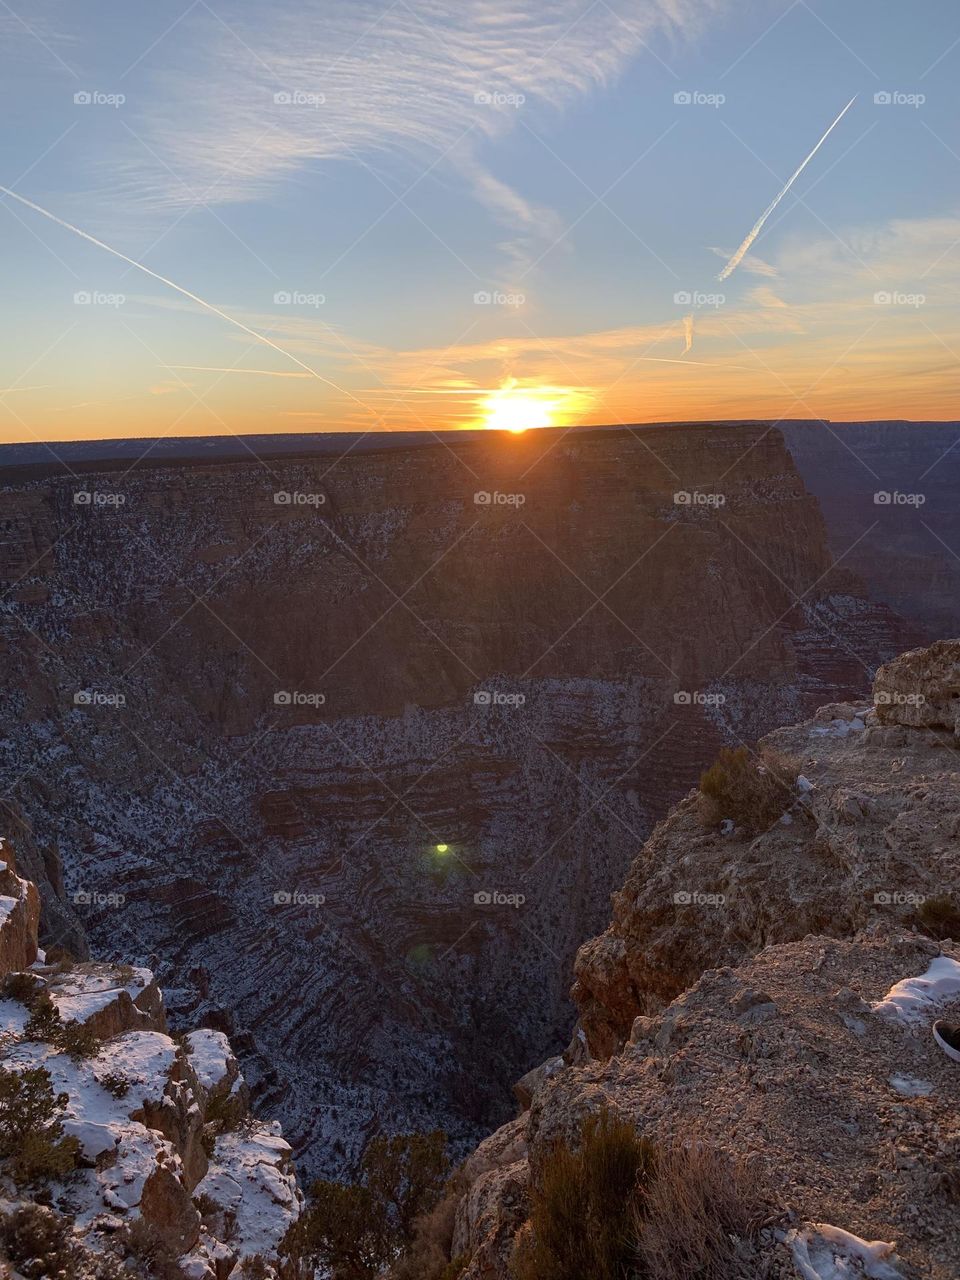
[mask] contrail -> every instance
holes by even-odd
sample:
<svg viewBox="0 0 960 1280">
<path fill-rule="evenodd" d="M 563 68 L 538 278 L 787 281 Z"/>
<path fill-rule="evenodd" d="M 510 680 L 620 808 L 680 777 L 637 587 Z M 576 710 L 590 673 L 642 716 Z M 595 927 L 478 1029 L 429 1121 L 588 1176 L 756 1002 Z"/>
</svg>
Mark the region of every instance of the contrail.
<svg viewBox="0 0 960 1280">
<path fill-rule="evenodd" d="M 692 347 L 693 343 L 694 325 L 694 317 L 692 313 L 683 317 L 684 339 L 685 343 L 683 353 L 685 356 Z"/>
<path fill-rule="evenodd" d="M 779 193 L 762 214 L 718 277 L 720 281 L 727 279 L 739 265 L 762 229 L 768 218 L 843 117 L 856 99 L 856 94 L 842 110 L 811 151 L 792 175 Z"/>
<path fill-rule="evenodd" d="M 311 376 L 305 372 L 264 370 L 241 367 L 218 367 L 171 364 L 158 366 L 166 370 L 181 370 L 211 372 L 227 374 L 258 375 L 280 378 L 293 379 L 302 379 Z"/>
<path fill-rule="evenodd" d="M 309 374 L 357 403 L 370 412 L 376 412 L 351 392 L 320 374 L 293 354 L 272 341 L 269 337 L 257 331 L 173 281 L 107 244 L 14 191 L 0 185 L 0 193 L 12 198 L 21 204 L 132 266 L 182 295 L 276 351 L 299 366 Z"/>
</svg>

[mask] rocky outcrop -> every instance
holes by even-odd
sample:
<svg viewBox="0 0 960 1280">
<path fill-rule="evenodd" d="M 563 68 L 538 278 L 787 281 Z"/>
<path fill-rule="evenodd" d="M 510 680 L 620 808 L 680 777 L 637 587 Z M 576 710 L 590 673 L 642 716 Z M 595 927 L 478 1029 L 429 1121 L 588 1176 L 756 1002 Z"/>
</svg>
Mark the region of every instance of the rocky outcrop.
<svg viewBox="0 0 960 1280">
<path fill-rule="evenodd" d="M 37 958 L 37 932 L 40 913 L 40 900 L 35 884 L 16 875 L 11 851 L 7 848 L 0 852 L 0 978 L 11 972 L 27 968 Z"/>
<path fill-rule="evenodd" d="M 470 1259 L 464 1280 L 508 1280 L 514 1240 L 522 1233 L 543 1160 L 558 1140 L 576 1144 L 585 1116 L 608 1109 L 657 1143 L 702 1144 L 747 1160 L 777 1207 L 743 1276 L 880 1275 L 908 1280 L 953 1280 L 960 1239 L 954 1199 L 960 1179 L 960 1070 L 930 1035 L 934 1018 L 960 1019 L 960 754 L 944 723 L 959 645 L 951 641 L 891 662 L 874 689 L 902 697 L 824 706 L 811 721 L 770 734 L 762 746 L 801 769 L 781 819 L 758 837 L 706 813 L 697 792 L 689 796 L 655 829 L 615 903 L 609 931 L 580 948 L 574 992 L 583 1022 L 560 1067 L 553 1061 L 526 1077 L 518 1094 L 525 1113 L 478 1148 L 458 1214 L 456 1249 Z M 881 709 L 927 704 L 934 718 L 922 725 L 879 715 Z"/>
<path fill-rule="evenodd" d="M 913 650 L 880 667 L 874 683 L 874 700 L 878 720 L 884 724 L 901 724 L 913 728 L 942 729 L 960 739 L 960 640 L 939 641 L 928 648 Z"/>
<path fill-rule="evenodd" d="M 282 1239 L 299 1215 L 303 1201 L 291 1163 L 291 1150 L 274 1122 L 255 1121 L 248 1112 L 249 1092 L 225 1035 L 200 1029 L 179 1043 L 168 1035 L 161 994 L 150 970 L 96 963 L 48 964 L 41 959 L 23 971 L 10 969 L 0 1004 L 0 1066 L 9 1071 L 44 1068 L 55 1094 L 61 1096 L 63 1133 L 79 1143 L 79 1170 L 44 1190 L 51 1208 L 75 1221 L 78 1244 L 88 1251 L 116 1253 L 125 1228 L 138 1221 L 149 1226 L 191 1280 L 222 1280 L 238 1275 L 245 1260 L 258 1256 L 264 1274 L 299 1280 L 298 1262 L 278 1255 Z M 4 1183 L 5 1212 L 13 1212 L 27 1193 Z M 61 1032 L 81 1027 L 90 1034 L 82 1045 L 61 1039 Z M 36 910 L 25 955 L 36 955 Z M 48 1010 L 39 1024 L 34 1014 Z"/>
</svg>

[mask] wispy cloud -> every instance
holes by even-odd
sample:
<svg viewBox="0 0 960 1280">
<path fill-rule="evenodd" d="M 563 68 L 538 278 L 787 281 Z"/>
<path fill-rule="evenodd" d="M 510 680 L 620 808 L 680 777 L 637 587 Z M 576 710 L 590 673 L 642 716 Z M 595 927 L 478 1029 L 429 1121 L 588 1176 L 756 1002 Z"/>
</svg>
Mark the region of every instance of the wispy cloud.
<svg viewBox="0 0 960 1280">
<path fill-rule="evenodd" d="M 518 272 L 534 258 L 533 244 L 549 244 L 560 235 L 555 215 L 496 175 L 489 144 L 515 130 L 519 112 L 557 110 L 614 81 L 654 38 L 694 35 L 728 0 L 628 0 L 617 14 L 606 2 L 586 6 L 582 0 L 535 0 L 521 7 L 512 0 L 400 0 L 385 7 L 377 0 L 282 0 L 268 7 L 240 6 L 221 18 L 203 4 L 183 23 L 182 39 L 158 50 L 149 114 L 140 119 L 126 158 L 112 176 L 127 201 L 155 209 L 183 209 L 197 198 L 214 205 L 262 198 L 322 161 L 347 160 L 391 171 L 385 180 L 396 197 L 431 164 L 461 175 L 471 193 L 507 232 L 507 263 Z"/>
</svg>

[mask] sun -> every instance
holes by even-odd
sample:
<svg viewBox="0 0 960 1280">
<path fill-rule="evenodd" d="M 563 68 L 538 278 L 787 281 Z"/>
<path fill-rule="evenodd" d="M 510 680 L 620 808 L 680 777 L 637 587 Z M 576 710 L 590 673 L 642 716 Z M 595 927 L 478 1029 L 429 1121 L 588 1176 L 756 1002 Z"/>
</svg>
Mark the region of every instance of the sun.
<svg viewBox="0 0 960 1280">
<path fill-rule="evenodd" d="M 555 414 L 560 403 L 553 396 L 553 388 L 518 388 L 514 379 L 510 379 L 497 390 L 488 393 L 482 405 L 484 425 L 490 429 L 519 434 L 531 429 L 548 427 L 557 425 Z"/>
</svg>

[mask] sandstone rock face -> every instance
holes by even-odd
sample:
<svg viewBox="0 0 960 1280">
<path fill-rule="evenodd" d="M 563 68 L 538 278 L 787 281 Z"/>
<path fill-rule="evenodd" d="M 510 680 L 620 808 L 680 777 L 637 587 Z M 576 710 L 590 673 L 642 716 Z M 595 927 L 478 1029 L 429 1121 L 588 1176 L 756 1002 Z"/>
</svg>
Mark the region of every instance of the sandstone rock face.
<svg viewBox="0 0 960 1280">
<path fill-rule="evenodd" d="M 75 506 L 73 478 L 36 478 L 0 493 L 0 517 L 10 512 L 9 574 L 33 564 L 46 598 L 17 600 L 0 629 L 19 682 L 0 699 L 13 764 L 0 780 L 12 786 L 32 761 L 43 761 L 16 789 L 38 849 L 58 849 L 65 882 L 46 888 L 45 937 L 52 944 L 79 918 L 101 954 L 158 967 L 172 1025 L 228 1030 L 258 1104 L 283 1121 L 310 1173 L 336 1174 L 360 1152 L 373 1117 L 393 1116 L 398 1129 L 444 1127 L 464 1149 L 511 1113 L 510 1084 L 565 1040 L 573 1020 L 568 973 L 577 947 L 609 920 L 609 900 L 657 818 L 692 785 L 718 748 L 854 695 L 871 666 L 918 642 L 901 621 L 869 600 L 856 577 L 832 567 L 823 523 L 777 431 L 754 426 L 499 437 L 322 459 L 146 467 L 89 477 L 99 491 L 124 490 L 122 507 Z M 276 491 L 323 495 L 315 506 L 275 503 Z"/>
<path fill-rule="evenodd" d="M 924 649 L 913 650 L 880 667 L 874 683 L 874 701 L 878 720 L 884 724 L 902 724 L 913 728 L 943 729 L 960 738 L 960 640 L 944 640 Z"/>
<path fill-rule="evenodd" d="M 655 1141 L 703 1142 L 752 1161 L 782 1212 L 757 1274 L 793 1276 L 796 1253 L 823 1223 L 868 1241 L 889 1241 L 892 1275 L 929 1280 L 954 1280 L 960 1225 L 945 1180 L 960 1154 L 957 1066 L 942 1053 L 928 1031 L 932 1018 L 960 1014 L 960 950 L 880 923 L 849 941 L 821 935 L 768 947 L 740 967 L 711 969 L 658 1015 L 643 1018 L 636 1039 L 611 1059 L 561 1071 L 535 1098 L 523 1132 L 527 1158 L 477 1175 L 461 1206 L 462 1248 L 473 1260 L 465 1275 L 508 1280 L 511 1243 L 523 1229 L 522 1192 L 554 1141 L 575 1141 L 584 1117 L 606 1107 Z M 936 960 L 954 965 L 953 990 L 922 1008 L 916 1022 L 884 1015 L 885 998 L 903 979 L 922 978 Z M 860 1274 L 839 1245 L 837 1274 Z M 516 1122 L 505 1135 L 515 1145 L 520 1127 Z"/>
<path fill-rule="evenodd" d="M 881 919 L 917 924 L 938 900 L 949 899 L 960 882 L 960 759 L 952 738 L 935 729 L 911 729 L 877 724 L 867 698 L 860 704 L 827 705 L 810 722 L 769 735 L 764 744 L 799 761 L 808 787 L 784 798 L 785 819 L 757 838 L 705 826 L 699 793 L 691 793 L 653 833 L 614 899 L 613 920 L 606 933 L 582 946 L 576 960 L 573 994 L 592 1054 L 607 1057 L 627 1040 L 636 1015 L 649 1015 L 689 986 L 706 967 L 736 963 L 771 943 L 798 939 L 813 931 L 844 935 Z M 934 671 L 929 689 L 933 706 L 941 687 L 936 645 L 926 660 L 907 653 L 911 668 Z"/>
<path fill-rule="evenodd" d="M 11 972 L 22 970 L 32 964 L 37 954 L 37 931 L 40 912 L 40 899 L 35 885 L 17 876 L 11 860 L 2 862 L 0 873 L 0 978 Z M 10 852 L 4 851 L 9 860 Z"/>
</svg>

